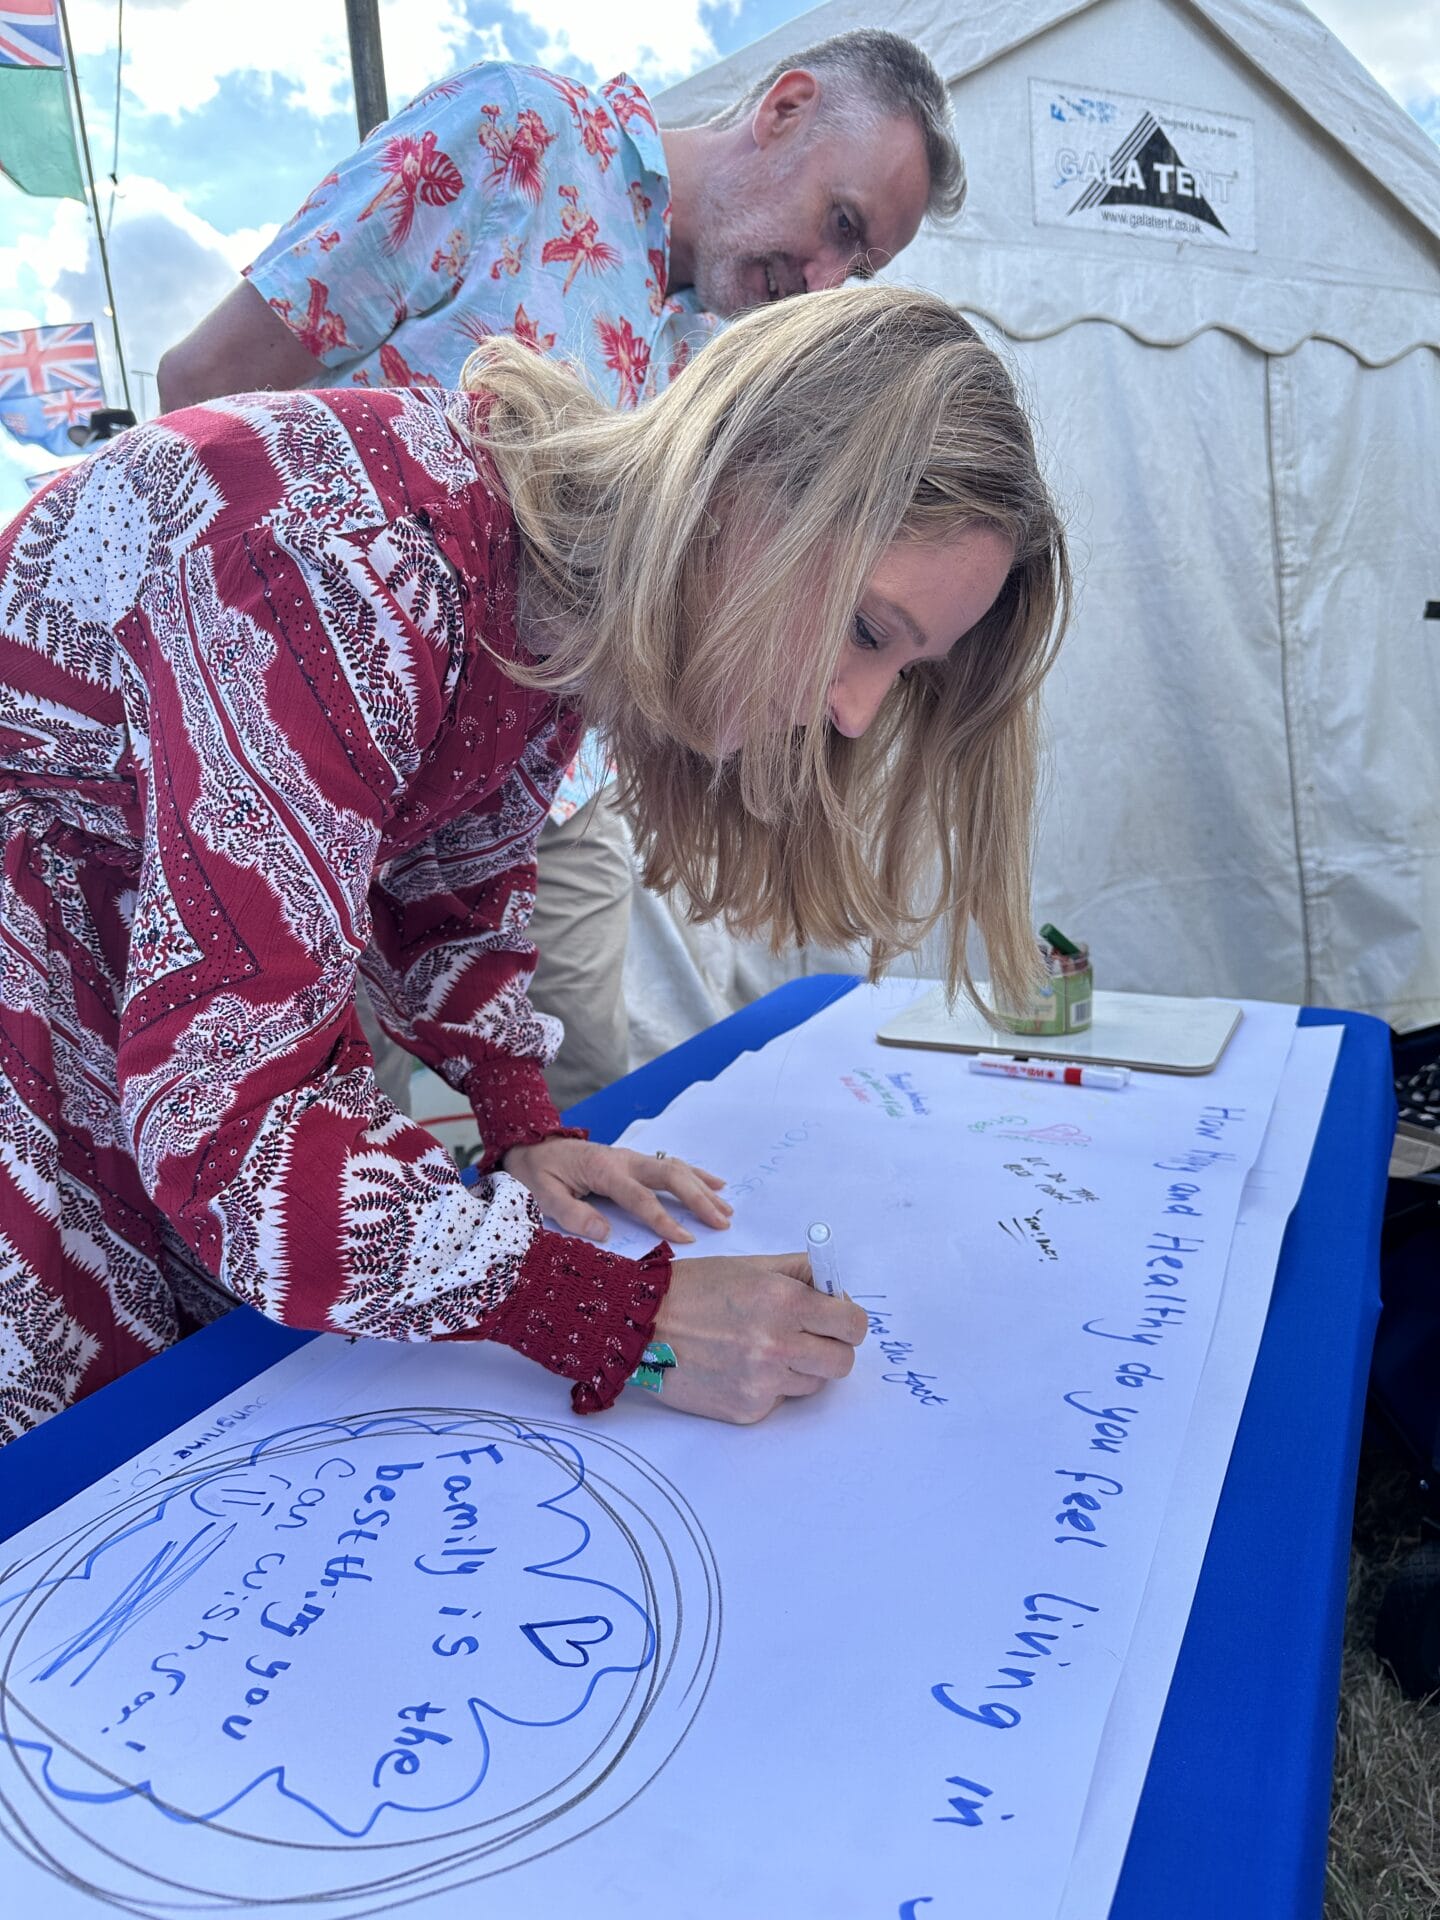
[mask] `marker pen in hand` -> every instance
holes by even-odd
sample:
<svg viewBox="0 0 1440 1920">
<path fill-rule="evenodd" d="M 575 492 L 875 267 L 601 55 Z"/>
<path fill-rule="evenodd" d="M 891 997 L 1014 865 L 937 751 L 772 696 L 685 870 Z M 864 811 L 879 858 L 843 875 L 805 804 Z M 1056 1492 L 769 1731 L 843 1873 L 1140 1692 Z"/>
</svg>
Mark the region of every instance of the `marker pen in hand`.
<svg viewBox="0 0 1440 1920">
<path fill-rule="evenodd" d="M 815 1288 L 833 1297 L 843 1297 L 846 1291 L 840 1277 L 835 1236 L 831 1227 L 823 1222 L 814 1222 L 806 1230 L 806 1244 Z"/>
</svg>

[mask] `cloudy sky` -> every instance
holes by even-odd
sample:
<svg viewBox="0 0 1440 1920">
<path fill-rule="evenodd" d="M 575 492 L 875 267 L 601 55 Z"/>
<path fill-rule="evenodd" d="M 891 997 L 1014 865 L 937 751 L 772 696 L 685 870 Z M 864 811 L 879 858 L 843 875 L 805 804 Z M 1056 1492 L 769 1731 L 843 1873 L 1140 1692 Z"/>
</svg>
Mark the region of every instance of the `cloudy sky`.
<svg viewBox="0 0 1440 1920">
<path fill-rule="evenodd" d="M 110 203 L 116 92 L 115 0 L 68 0 L 96 175 L 103 178 L 100 213 L 109 224 L 117 297 L 140 412 L 154 411 L 153 369 L 161 351 L 202 316 L 334 161 L 354 145 L 355 129 L 342 0 L 130 0 L 126 6 L 117 191 Z M 788 0 L 460 0 L 380 0 L 388 85 L 395 106 L 445 73 L 488 55 L 535 61 L 589 80 L 625 70 L 654 90 L 771 30 L 805 8 Z M 0 180 L 0 329 L 99 317 L 105 302 L 86 211 L 77 203 L 29 199 Z M 1436 139 L 1440 141 L 1440 7 L 1432 0 L 1311 0 L 1312 8 Z M 24 503 L 23 476 L 58 462 L 0 432 L 0 519 Z"/>
</svg>

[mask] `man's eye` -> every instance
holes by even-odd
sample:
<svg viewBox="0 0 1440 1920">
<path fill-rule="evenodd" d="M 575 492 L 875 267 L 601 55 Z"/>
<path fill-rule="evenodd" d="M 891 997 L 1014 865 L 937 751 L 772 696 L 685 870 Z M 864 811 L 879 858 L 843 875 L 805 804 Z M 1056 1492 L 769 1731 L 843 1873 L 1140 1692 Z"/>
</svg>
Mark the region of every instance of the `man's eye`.
<svg viewBox="0 0 1440 1920">
<path fill-rule="evenodd" d="M 856 236 L 856 230 L 854 224 L 846 213 L 842 210 L 837 210 L 837 226 L 842 239 L 850 240 Z"/>
<path fill-rule="evenodd" d="M 854 639 L 857 646 L 867 650 L 879 650 L 882 642 L 869 626 L 863 615 L 857 612 L 854 621 Z"/>
</svg>

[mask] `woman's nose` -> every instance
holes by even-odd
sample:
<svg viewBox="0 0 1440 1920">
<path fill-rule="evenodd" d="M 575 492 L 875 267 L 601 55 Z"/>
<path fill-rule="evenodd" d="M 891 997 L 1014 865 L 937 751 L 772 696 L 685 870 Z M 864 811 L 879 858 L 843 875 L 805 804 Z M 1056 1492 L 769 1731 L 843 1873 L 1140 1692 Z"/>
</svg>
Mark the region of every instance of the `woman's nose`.
<svg viewBox="0 0 1440 1920">
<path fill-rule="evenodd" d="M 872 673 L 864 676 L 845 676 L 837 680 L 832 687 L 829 702 L 830 717 L 838 732 L 849 738 L 860 738 L 874 720 L 894 677 L 889 674 Z"/>
</svg>

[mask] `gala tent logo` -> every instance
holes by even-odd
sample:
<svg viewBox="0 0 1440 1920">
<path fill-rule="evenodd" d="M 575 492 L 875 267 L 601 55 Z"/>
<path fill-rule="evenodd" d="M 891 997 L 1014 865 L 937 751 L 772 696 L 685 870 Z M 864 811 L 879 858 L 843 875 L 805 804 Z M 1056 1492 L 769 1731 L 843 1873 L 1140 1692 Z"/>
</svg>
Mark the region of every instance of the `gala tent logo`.
<svg viewBox="0 0 1440 1920">
<path fill-rule="evenodd" d="M 1249 251 L 1255 249 L 1253 135 L 1250 122 L 1203 109 L 1168 105 L 1152 100 L 1034 81 L 1030 83 L 1034 213 L 1038 224 Z"/>
<path fill-rule="evenodd" d="M 1076 166 L 1076 175 L 1094 175 L 1072 208 L 1072 213 L 1108 206 L 1142 206 L 1177 211 L 1202 221 L 1223 233 L 1227 230 L 1206 196 L 1206 190 L 1222 200 L 1227 199 L 1234 176 L 1208 172 L 1202 176 L 1186 166 L 1152 112 L 1143 115 L 1128 138 L 1100 168 L 1093 168 L 1093 155 L 1087 156 L 1088 165 L 1072 154 L 1057 156 L 1063 172 L 1067 157 Z"/>
</svg>

